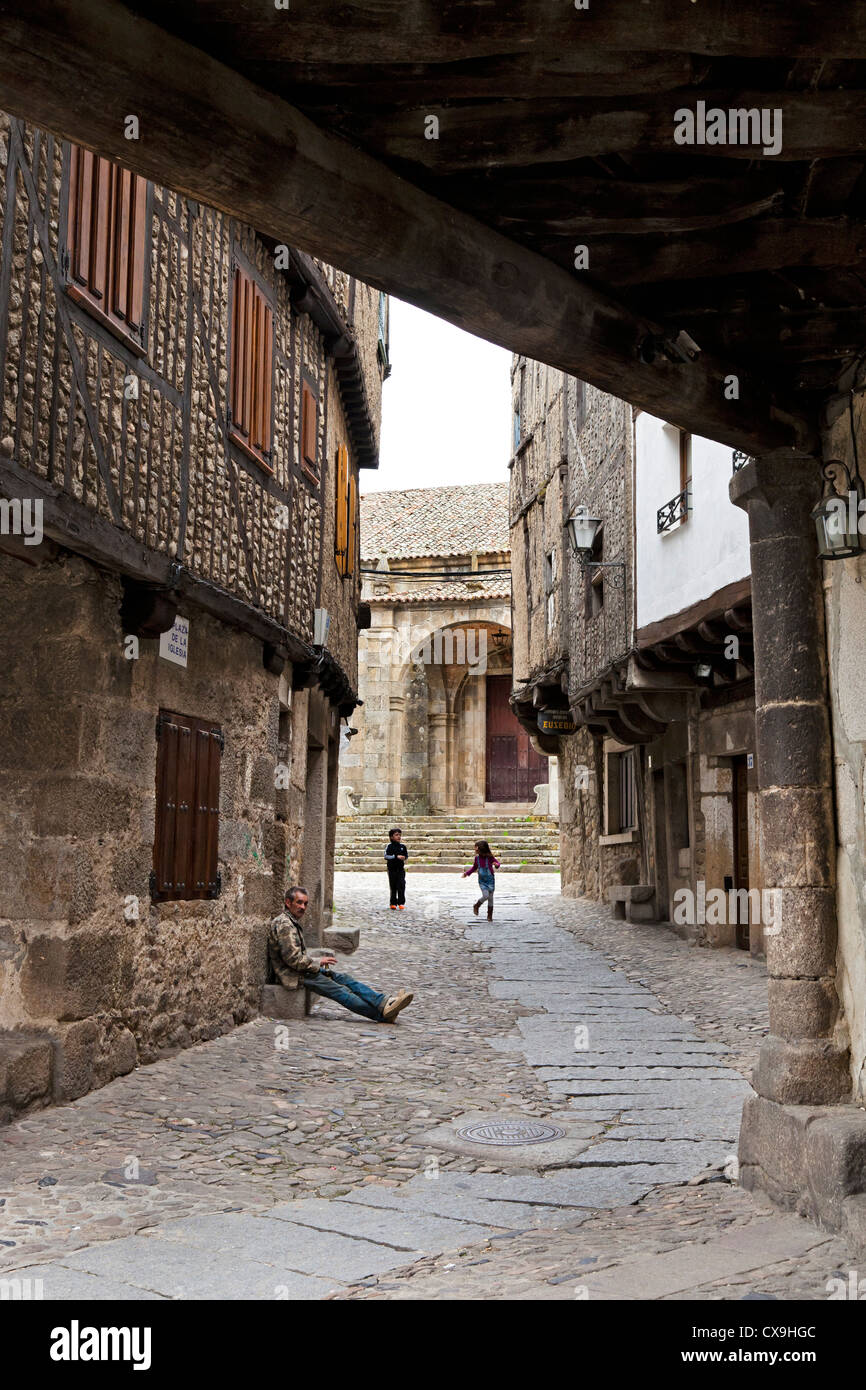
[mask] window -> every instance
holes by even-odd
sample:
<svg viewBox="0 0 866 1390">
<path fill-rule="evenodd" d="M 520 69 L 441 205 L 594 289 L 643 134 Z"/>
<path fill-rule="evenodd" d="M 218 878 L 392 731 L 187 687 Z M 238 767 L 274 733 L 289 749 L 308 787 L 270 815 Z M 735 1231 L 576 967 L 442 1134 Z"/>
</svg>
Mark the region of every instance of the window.
<svg viewBox="0 0 866 1390">
<path fill-rule="evenodd" d="M 303 380 L 301 387 L 301 465 L 305 472 L 317 483 L 319 482 L 318 446 L 318 401 L 316 393 L 312 385 L 308 380 Z"/>
<path fill-rule="evenodd" d="M 556 552 L 552 551 L 547 553 L 545 560 L 545 584 L 546 592 L 549 593 L 553 590 L 556 578 Z"/>
<path fill-rule="evenodd" d="M 691 487 L 691 450 L 692 438 L 690 432 L 679 430 L 679 486 L 681 494 Z M 682 521 L 685 522 L 688 518 L 690 507 L 690 498 L 684 503 Z"/>
<path fill-rule="evenodd" d="M 220 770 L 223 737 L 219 726 L 213 722 L 160 710 L 157 723 L 156 813 L 151 894 L 153 901 L 209 899 L 218 896 L 221 887 L 218 865 Z"/>
<path fill-rule="evenodd" d="M 148 181 L 74 144 L 71 148 L 69 184 L 66 261 L 69 296 L 85 306 L 101 323 L 139 352 L 143 351 L 144 337 L 143 325 L 146 271 L 149 249 L 147 206 Z"/>
<path fill-rule="evenodd" d="M 357 482 L 350 470 L 348 449 L 341 445 L 337 452 L 335 554 L 338 572 L 345 578 L 354 573 L 356 559 L 357 537 Z"/>
<path fill-rule="evenodd" d="M 387 295 L 383 292 L 379 292 L 378 307 L 378 325 L 377 356 L 385 377 L 389 374 L 389 363 L 387 333 Z"/>
<path fill-rule="evenodd" d="M 634 750 L 613 744 L 613 749 L 605 749 L 605 788 L 603 833 L 607 835 L 623 834 L 637 827 L 637 804 L 635 775 Z"/>
<path fill-rule="evenodd" d="M 514 411 L 513 422 L 513 453 L 517 453 L 521 443 L 521 418 L 520 407 L 519 402 Z"/>
<path fill-rule="evenodd" d="M 355 571 L 357 556 L 357 535 L 358 531 L 357 504 L 357 480 L 355 475 L 351 474 L 349 478 L 348 501 L 348 547 L 346 573 L 350 577 Z"/>
<path fill-rule="evenodd" d="M 229 430 L 230 436 L 244 451 L 271 473 L 273 338 L 273 306 L 258 284 L 236 263 L 233 288 Z"/>
<path fill-rule="evenodd" d="M 603 559 L 603 526 L 599 526 L 595 536 L 585 573 L 585 614 L 587 618 L 594 617 L 601 613 L 604 603 L 604 570 L 600 568 L 593 568 L 591 562 L 601 563 Z"/>
</svg>

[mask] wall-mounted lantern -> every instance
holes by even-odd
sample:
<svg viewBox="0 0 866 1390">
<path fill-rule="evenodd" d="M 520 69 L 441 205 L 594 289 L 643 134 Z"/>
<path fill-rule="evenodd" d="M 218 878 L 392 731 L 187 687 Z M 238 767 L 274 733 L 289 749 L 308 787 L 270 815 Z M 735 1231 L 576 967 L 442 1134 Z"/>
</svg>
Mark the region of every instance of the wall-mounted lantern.
<svg viewBox="0 0 866 1390">
<path fill-rule="evenodd" d="M 621 561 L 598 561 L 590 559 L 599 528 L 602 524 L 601 519 L 591 516 L 587 506 L 578 506 L 566 523 L 572 550 L 577 557 L 583 572 L 590 572 L 601 569 L 622 570 L 622 575 L 615 581 L 612 575 L 611 580 L 615 587 L 623 587 L 625 572 L 625 563 Z"/>
<path fill-rule="evenodd" d="M 852 557 L 863 552 L 859 528 L 860 509 L 864 498 L 864 485 L 857 469 L 852 473 L 842 460 L 830 460 L 822 470 L 826 481 L 821 501 L 814 507 L 811 514 L 816 526 L 819 557 L 827 560 Z M 839 479 L 843 477 L 848 490 L 844 494 L 838 491 Z"/>
<path fill-rule="evenodd" d="M 573 552 L 585 563 L 591 554 L 598 530 L 601 525 L 601 519 L 590 516 L 588 507 L 578 507 L 573 515 L 568 519 L 567 527 Z"/>
</svg>

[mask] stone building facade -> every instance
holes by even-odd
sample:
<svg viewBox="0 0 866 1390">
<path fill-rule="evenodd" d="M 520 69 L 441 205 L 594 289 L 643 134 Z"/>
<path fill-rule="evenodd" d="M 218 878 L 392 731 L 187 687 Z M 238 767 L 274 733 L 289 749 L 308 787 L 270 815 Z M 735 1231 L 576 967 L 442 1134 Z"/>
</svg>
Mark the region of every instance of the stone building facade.
<svg viewBox="0 0 866 1390">
<path fill-rule="evenodd" d="M 569 720 L 570 732 L 541 734 L 539 745 L 559 759 L 562 892 L 610 901 L 618 913 L 633 919 L 671 921 L 702 942 L 762 949 L 760 902 L 761 877 L 754 763 L 754 700 L 748 529 L 725 495 L 733 466 L 731 451 L 690 435 L 560 372 L 517 358 L 513 367 L 515 444 L 510 501 L 514 586 L 515 710 L 527 729 L 538 732 L 540 719 Z M 571 517 L 592 518 L 591 543 L 579 557 L 568 542 Z"/>
<path fill-rule="evenodd" d="M 342 813 L 422 815 L 473 808 L 526 808 L 536 802 L 535 786 L 548 778 L 547 760 L 540 757 L 509 710 L 512 662 L 507 483 L 365 494 L 361 503 L 361 547 L 364 601 L 370 605 L 371 626 L 360 635 L 359 692 L 363 702 L 351 721 L 358 732 L 346 743 L 341 760 Z"/>
<path fill-rule="evenodd" d="M 276 246 L 233 218 L 140 180 L 19 121 L 0 116 L 0 393 L 0 660 L 6 676 L 0 696 L 0 858 L 0 1119 L 27 1107 L 76 1096 L 160 1054 L 215 1035 L 255 1015 L 266 970 L 265 932 L 290 880 L 307 882 L 318 922 L 326 921 L 331 898 L 340 722 L 356 707 L 360 580 L 357 535 L 359 466 L 375 466 L 387 329 L 380 293 L 285 246 Z"/>
</svg>

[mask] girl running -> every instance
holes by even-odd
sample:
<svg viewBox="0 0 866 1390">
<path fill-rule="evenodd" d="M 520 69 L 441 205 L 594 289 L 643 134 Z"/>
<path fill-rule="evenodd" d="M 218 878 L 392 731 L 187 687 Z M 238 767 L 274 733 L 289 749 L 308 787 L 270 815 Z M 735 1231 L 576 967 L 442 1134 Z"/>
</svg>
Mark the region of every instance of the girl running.
<svg viewBox="0 0 866 1390">
<path fill-rule="evenodd" d="M 493 897 L 495 889 L 495 880 L 494 869 L 500 868 L 500 861 L 493 855 L 487 840 L 476 840 L 475 845 L 476 854 L 472 867 L 464 871 L 462 876 L 467 877 L 477 871 L 481 897 L 473 905 L 473 912 L 477 917 L 482 902 L 487 901 L 487 920 L 493 920 Z"/>
</svg>

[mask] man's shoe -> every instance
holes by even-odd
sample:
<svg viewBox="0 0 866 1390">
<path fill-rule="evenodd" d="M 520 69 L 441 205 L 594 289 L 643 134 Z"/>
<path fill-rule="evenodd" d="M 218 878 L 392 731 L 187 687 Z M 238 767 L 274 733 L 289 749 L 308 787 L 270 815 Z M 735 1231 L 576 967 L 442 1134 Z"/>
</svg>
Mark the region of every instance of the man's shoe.
<svg viewBox="0 0 866 1390">
<path fill-rule="evenodd" d="M 397 910 L 397 905 L 395 904 L 390 904 L 390 910 Z"/>
<path fill-rule="evenodd" d="M 405 904 L 401 904 L 399 905 L 398 906 L 399 910 L 405 910 Z"/>
<path fill-rule="evenodd" d="M 405 990 L 400 990 L 397 994 L 389 997 L 382 1008 L 382 1020 L 388 1022 L 392 1022 L 400 1011 L 411 1003 L 414 997 L 413 993 Z"/>
</svg>

